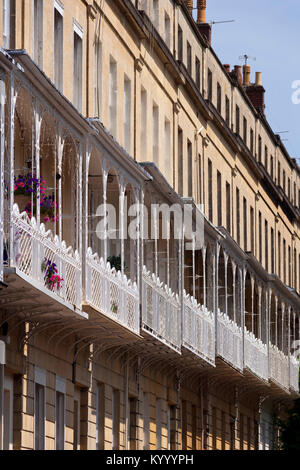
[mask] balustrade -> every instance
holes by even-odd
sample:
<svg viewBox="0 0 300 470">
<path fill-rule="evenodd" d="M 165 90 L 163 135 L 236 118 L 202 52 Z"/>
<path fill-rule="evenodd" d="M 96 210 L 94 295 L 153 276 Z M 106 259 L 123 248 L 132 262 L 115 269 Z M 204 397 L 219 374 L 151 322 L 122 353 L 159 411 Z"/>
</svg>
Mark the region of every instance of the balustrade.
<svg viewBox="0 0 300 470">
<path fill-rule="evenodd" d="M 143 273 L 143 328 L 150 333 L 158 338 L 163 342 L 173 348 L 180 351 L 181 347 L 181 307 L 178 295 L 174 293 L 153 274 L 151 274 L 144 266 Z"/>
<path fill-rule="evenodd" d="M 213 364 L 215 363 L 215 322 L 213 313 L 209 312 L 204 306 L 198 304 L 198 302 L 192 297 L 184 292 L 183 321 L 183 346 L 200 356 L 204 358 L 209 362 Z"/>
<path fill-rule="evenodd" d="M 136 283 L 132 283 L 125 275 L 110 266 L 110 263 L 105 263 L 103 258 L 99 258 L 98 254 L 93 254 L 89 247 L 87 254 L 86 265 L 86 301 L 98 311 L 119 322 L 127 328 L 135 333 L 139 333 L 140 324 L 139 323 L 139 293 Z"/>
</svg>

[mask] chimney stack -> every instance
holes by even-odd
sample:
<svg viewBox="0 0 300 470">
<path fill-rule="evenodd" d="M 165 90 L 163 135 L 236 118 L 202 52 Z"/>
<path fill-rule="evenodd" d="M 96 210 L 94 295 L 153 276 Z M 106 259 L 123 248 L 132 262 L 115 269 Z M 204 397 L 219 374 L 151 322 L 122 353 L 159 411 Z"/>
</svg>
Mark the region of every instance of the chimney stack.
<svg viewBox="0 0 300 470">
<path fill-rule="evenodd" d="M 198 24 L 202 23 L 206 23 L 206 0 L 197 0 L 197 22 Z"/>
<path fill-rule="evenodd" d="M 251 83 L 251 69 L 250 65 L 247 65 L 247 64 L 243 66 L 243 85 L 245 86 L 249 86 Z"/>
<path fill-rule="evenodd" d="M 256 75 L 255 84 L 252 84 L 246 85 L 245 90 L 249 98 L 253 105 L 257 110 L 258 111 L 264 115 L 265 113 L 265 90 L 263 86 L 262 85 L 261 72 L 256 72 Z"/>
<path fill-rule="evenodd" d="M 230 73 L 230 64 L 223 64 L 223 66 L 226 72 L 229 73 Z"/>
<path fill-rule="evenodd" d="M 191 16 L 193 16 L 193 0 L 185 0 L 185 3 L 188 9 Z"/>
<path fill-rule="evenodd" d="M 243 80 L 242 78 L 242 74 L 241 69 L 242 67 L 239 65 L 235 65 L 234 68 L 235 75 L 237 80 L 241 85 Z"/>
<path fill-rule="evenodd" d="M 211 44 L 211 25 L 206 22 L 206 0 L 197 0 L 197 25 L 200 32 L 206 39 L 209 44 L 210 46 Z"/>
</svg>

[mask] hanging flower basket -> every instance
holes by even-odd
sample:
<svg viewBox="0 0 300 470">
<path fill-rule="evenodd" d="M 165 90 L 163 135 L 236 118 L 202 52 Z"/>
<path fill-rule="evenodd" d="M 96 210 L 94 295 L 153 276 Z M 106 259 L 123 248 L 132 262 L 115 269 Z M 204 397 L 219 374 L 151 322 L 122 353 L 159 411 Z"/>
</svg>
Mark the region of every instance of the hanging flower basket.
<svg viewBox="0 0 300 470">
<path fill-rule="evenodd" d="M 44 222 L 49 222 L 49 221 L 53 222 L 57 222 L 58 220 L 58 216 L 54 214 L 56 214 L 58 208 L 57 204 L 52 196 L 47 196 L 49 197 L 43 197 L 40 204 L 40 212 L 44 217 Z"/>
<path fill-rule="evenodd" d="M 14 193 L 17 197 L 18 195 L 29 196 L 33 195 L 35 196 L 38 194 L 45 195 L 46 186 L 46 182 L 41 178 L 36 178 L 35 175 L 28 174 L 24 176 L 20 175 L 18 177 L 14 177 Z"/>
<path fill-rule="evenodd" d="M 56 215 L 57 210 L 58 206 L 53 197 L 51 196 L 46 196 L 41 199 L 40 204 L 40 213 L 42 217 L 41 218 L 44 223 L 53 222 L 53 223 L 58 221 L 58 215 Z M 31 219 L 33 215 L 36 216 L 36 204 L 29 201 L 26 206 L 25 210 Z"/>
<path fill-rule="evenodd" d="M 56 290 L 58 291 L 62 288 L 62 284 L 65 280 L 58 274 L 57 265 L 50 260 L 46 258 L 44 258 L 41 268 L 44 275 L 45 286 L 51 290 L 52 291 Z"/>
</svg>

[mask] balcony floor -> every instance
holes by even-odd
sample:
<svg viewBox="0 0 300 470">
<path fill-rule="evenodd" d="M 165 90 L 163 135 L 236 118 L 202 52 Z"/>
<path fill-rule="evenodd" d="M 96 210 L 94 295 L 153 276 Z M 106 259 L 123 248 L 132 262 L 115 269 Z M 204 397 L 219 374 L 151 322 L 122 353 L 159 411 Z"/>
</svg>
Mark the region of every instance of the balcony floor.
<svg viewBox="0 0 300 470">
<path fill-rule="evenodd" d="M 53 292 L 15 268 L 5 268 L 4 273 L 5 282 L 8 287 L 4 288 L 0 291 L 0 304 L 6 312 L 12 311 L 16 314 L 21 314 L 25 312 L 32 312 L 33 308 L 39 315 L 55 317 L 57 315 L 75 319 L 88 320 L 88 315 L 70 304 L 66 302 Z"/>
<path fill-rule="evenodd" d="M 128 328 L 123 324 L 116 319 L 111 318 L 104 313 L 97 310 L 89 304 L 85 302 L 83 305 L 83 310 L 89 315 L 89 320 L 94 323 L 98 331 L 95 331 L 95 336 L 98 336 L 99 340 L 107 342 L 111 344 L 113 343 L 116 345 L 125 345 L 141 341 L 144 338 L 140 335 Z"/>
<path fill-rule="evenodd" d="M 51 329 L 55 332 L 53 337 L 58 336 L 63 332 L 66 337 L 76 334 L 79 339 L 84 339 L 85 331 L 89 324 L 88 315 L 75 307 L 65 302 L 57 295 L 14 268 L 5 268 L 5 282 L 8 286 L 0 288 L 0 310 L 2 314 L 1 319 L 0 326 L 6 322 L 9 324 L 9 336 L 15 331 L 17 326 L 24 322 L 28 322 L 31 326 L 27 334 L 24 335 L 19 344 L 20 351 L 23 344 L 29 344 L 30 339 L 42 332 Z"/>
</svg>

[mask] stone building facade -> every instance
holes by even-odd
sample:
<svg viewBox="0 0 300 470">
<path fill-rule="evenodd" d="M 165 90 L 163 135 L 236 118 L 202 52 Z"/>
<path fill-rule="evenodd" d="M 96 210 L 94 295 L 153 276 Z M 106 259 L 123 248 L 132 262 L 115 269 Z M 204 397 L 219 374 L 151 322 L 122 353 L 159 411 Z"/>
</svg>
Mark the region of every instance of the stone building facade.
<svg viewBox="0 0 300 470">
<path fill-rule="evenodd" d="M 125 449 L 129 450 L 156 449 L 273 449 L 277 444 L 276 418 L 299 393 L 299 365 L 296 352 L 300 339 L 299 315 L 300 311 L 300 175 L 298 166 L 267 122 L 261 73 L 252 80 L 250 67 L 222 65 L 212 46 L 211 26 L 206 22 L 206 1 L 153 0 L 2 0 L 0 10 L 0 120 L 1 124 L 0 161 L 0 342 L 5 351 L 5 366 L 0 366 L 2 433 L 0 444 L 4 449 Z M 162 206 L 190 212 L 199 236 L 176 232 L 176 213 L 162 213 Z M 111 230 L 109 207 L 117 208 L 116 226 Z M 162 232 L 162 221 L 166 221 L 166 237 Z M 129 225 L 136 235 L 128 237 Z"/>
</svg>

